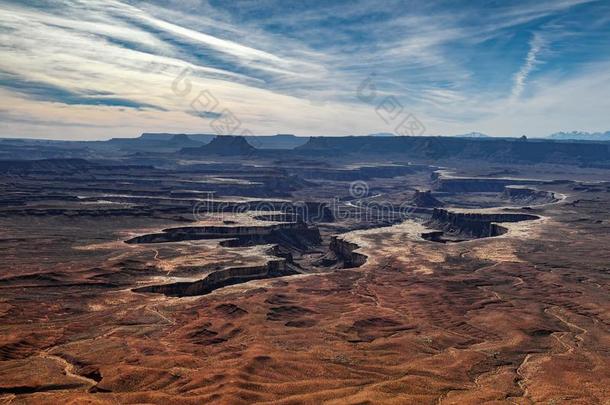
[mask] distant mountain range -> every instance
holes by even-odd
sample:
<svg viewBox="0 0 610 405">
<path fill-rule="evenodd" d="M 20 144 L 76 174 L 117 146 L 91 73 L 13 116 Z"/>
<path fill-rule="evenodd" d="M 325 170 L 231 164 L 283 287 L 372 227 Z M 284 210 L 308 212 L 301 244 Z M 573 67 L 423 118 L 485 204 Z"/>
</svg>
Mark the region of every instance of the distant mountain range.
<svg viewBox="0 0 610 405">
<path fill-rule="evenodd" d="M 489 138 L 490 136 L 486 134 L 478 132 L 470 132 L 470 133 L 455 135 L 454 134 L 455 137 L 470 138 Z"/>
<path fill-rule="evenodd" d="M 469 133 L 456 135 L 452 135 L 453 137 L 472 138 L 488 138 L 491 136 L 478 132 L 471 132 Z M 398 136 L 397 134 L 388 132 L 381 132 L 379 133 L 372 133 L 367 135 L 367 136 L 374 137 L 393 137 Z"/>
<path fill-rule="evenodd" d="M 144 133 L 138 138 L 127 138 L 115 139 L 114 141 L 125 143 L 135 142 L 141 145 L 141 141 L 154 142 L 166 142 L 171 140 L 175 143 L 182 143 L 186 146 L 197 146 L 192 143 L 201 143 L 206 144 L 212 141 L 217 136 L 213 134 L 181 134 L 159 133 Z M 292 134 L 278 134 L 269 136 L 245 136 L 244 138 L 254 147 L 260 149 L 291 149 L 305 144 L 309 138 L 308 136 L 296 136 Z M 452 135 L 449 137 L 466 138 L 493 138 L 492 136 L 479 132 L 471 132 L 469 133 Z M 389 132 L 381 132 L 377 133 L 371 133 L 365 136 L 377 138 L 387 138 L 398 137 L 397 134 Z M 554 138 L 554 134 L 548 137 L 550 139 L 604 140 L 609 139 L 595 138 L 595 134 L 591 134 L 592 138 L 583 138 L 560 137 Z M 568 134 L 586 134 L 588 133 L 575 132 Z"/>
<path fill-rule="evenodd" d="M 559 132 L 551 134 L 547 136 L 542 137 L 543 139 L 562 140 L 596 141 L 610 141 L 610 131 L 604 132 L 603 133 L 599 132 L 594 133 L 581 131 L 573 131 L 571 132 Z M 454 135 L 454 137 L 469 138 L 488 138 L 492 137 L 484 133 L 476 132 L 472 132 L 464 134 Z"/>
<path fill-rule="evenodd" d="M 379 133 L 374 133 L 368 134 L 368 136 L 377 137 L 389 137 L 398 136 L 394 133 L 385 132 L 381 132 Z"/>
<path fill-rule="evenodd" d="M 602 132 L 604 133 L 598 132 L 592 133 L 588 132 L 575 131 L 571 132 L 559 132 L 549 135 L 548 138 L 558 140 L 585 140 L 610 141 L 610 131 Z"/>
</svg>

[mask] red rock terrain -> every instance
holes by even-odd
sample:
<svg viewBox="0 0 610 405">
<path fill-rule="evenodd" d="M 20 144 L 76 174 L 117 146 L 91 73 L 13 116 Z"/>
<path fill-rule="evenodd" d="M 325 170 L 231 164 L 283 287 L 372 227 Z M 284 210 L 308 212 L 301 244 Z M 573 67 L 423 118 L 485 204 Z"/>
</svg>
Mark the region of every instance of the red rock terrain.
<svg viewBox="0 0 610 405">
<path fill-rule="evenodd" d="M 445 404 L 534 403 L 605 404 L 610 396 L 610 194 L 604 189 L 591 192 L 566 184 L 547 186 L 569 196 L 564 201 L 523 211 L 541 219 L 507 224 L 508 232 L 500 236 L 442 244 L 421 239 L 421 221 L 353 231 L 340 235 L 342 255 L 366 255 L 366 262 L 359 267 L 309 271 L 296 275 L 251 281 L 222 288 L 205 295 L 184 298 L 132 291 L 139 286 L 175 281 L 171 277 L 201 278 L 217 265 L 258 264 L 265 256 L 254 246 L 221 248 L 213 241 L 182 241 L 174 243 L 126 244 L 124 240 L 181 225 L 177 218 L 157 209 L 147 216 L 97 216 L 48 214 L 49 207 L 6 208 L 0 218 L 2 262 L 0 266 L 0 403 L 80 403 L 359 404 L 441 403 Z M 379 187 L 395 187 L 394 182 L 370 182 Z M 309 262 L 297 255 L 296 267 Z M 331 232 L 321 227 L 324 239 Z"/>
</svg>

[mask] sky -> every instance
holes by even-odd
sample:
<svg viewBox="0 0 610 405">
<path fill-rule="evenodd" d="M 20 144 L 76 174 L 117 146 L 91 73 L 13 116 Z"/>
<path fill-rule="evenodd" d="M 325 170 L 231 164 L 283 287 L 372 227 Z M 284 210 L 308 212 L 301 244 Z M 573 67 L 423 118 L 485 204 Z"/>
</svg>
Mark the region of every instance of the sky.
<svg viewBox="0 0 610 405">
<path fill-rule="evenodd" d="M 610 131 L 610 1 L 570 0 L 474 1 L 337 1 L 87 0 L 0 0 L 0 136 L 82 140 L 137 136 L 142 132 L 328 135 L 358 135 L 381 132 L 420 135 L 445 135 L 480 132 L 495 136 L 544 136 L 557 131 Z"/>
</svg>

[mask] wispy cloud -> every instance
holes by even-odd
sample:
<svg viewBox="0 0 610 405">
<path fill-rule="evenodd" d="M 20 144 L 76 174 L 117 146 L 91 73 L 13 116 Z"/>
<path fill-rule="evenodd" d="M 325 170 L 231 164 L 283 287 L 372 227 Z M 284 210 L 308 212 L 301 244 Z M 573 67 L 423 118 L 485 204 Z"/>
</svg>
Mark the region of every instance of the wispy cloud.
<svg viewBox="0 0 610 405">
<path fill-rule="evenodd" d="M 529 44 L 530 48 L 523 64 L 519 71 L 514 75 L 514 82 L 511 94 L 513 100 L 519 99 L 525 87 L 526 81 L 531 72 L 535 69 L 536 65 L 541 63 L 538 56 L 546 42 L 541 35 L 535 32 Z"/>
<path fill-rule="evenodd" d="M 170 83 L 188 66 L 194 91 L 209 90 L 251 130 L 264 133 L 279 132 L 355 134 L 386 131 L 370 106 L 358 102 L 355 92 L 360 82 L 374 71 L 379 94 L 396 96 L 402 104 L 424 121 L 431 134 L 489 129 L 490 122 L 500 123 L 491 133 L 504 134 L 514 129 L 502 119 L 525 106 L 542 112 L 551 87 L 566 83 L 591 83 L 606 87 L 600 68 L 610 53 L 610 9 L 605 3 L 586 0 L 524 0 L 518 4 L 475 1 L 457 5 L 442 1 L 354 1 L 286 3 L 278 0 L 224 2 L 152 0 L 78 0 L 22 2 L 0 0 L 0 106 L 14 118 L 5 130 L 24 136 L 39 134 L 54 117 L 63 124 L 57 131 L 66 136 L 133 135 L 141 130 L 209 131 L 209 120 L 217 117 L 217 110 L 193 115 L 190 99 L 173 95 Z M 527 121 L 518 130 L 538 129 L 540 118 L 526 113 Z M 594 108 L 589 121 L 601 125 Z M 106 122 L 106 128 L 84 127 Z"/>
</svg>

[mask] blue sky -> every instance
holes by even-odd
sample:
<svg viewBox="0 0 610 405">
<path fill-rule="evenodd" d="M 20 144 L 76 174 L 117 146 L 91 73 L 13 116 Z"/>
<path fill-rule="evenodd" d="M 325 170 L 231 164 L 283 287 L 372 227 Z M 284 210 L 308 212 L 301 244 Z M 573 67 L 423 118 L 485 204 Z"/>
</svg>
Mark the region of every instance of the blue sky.
<svg viewBox="0 0 610 405">
<path fill-rule="evenodd" d="M 0 1 L 0 136 L 39 137 L 62 139 L 103 139 L 119 136 L 135 136 L 144 131 L 213 133 L 212 120 L 230 116 L 236 133 L 322 135 L 339 135 L 394 131 L 397 121 L 385 119 L 378 106 L 389 97 L 403 106 L 398 119 L 411 113 L 425 126 L 425 135 L 446 135 L 478 131 L 498 136 L 542 136 L 562 130 L 610 131 L 610 2 L 577 0 L 497 1 L 285 1 L 121 0 Z M 365 99 L 358 92 L 364 82 L 375 87 L 374 97 Z"/>
</svg>

